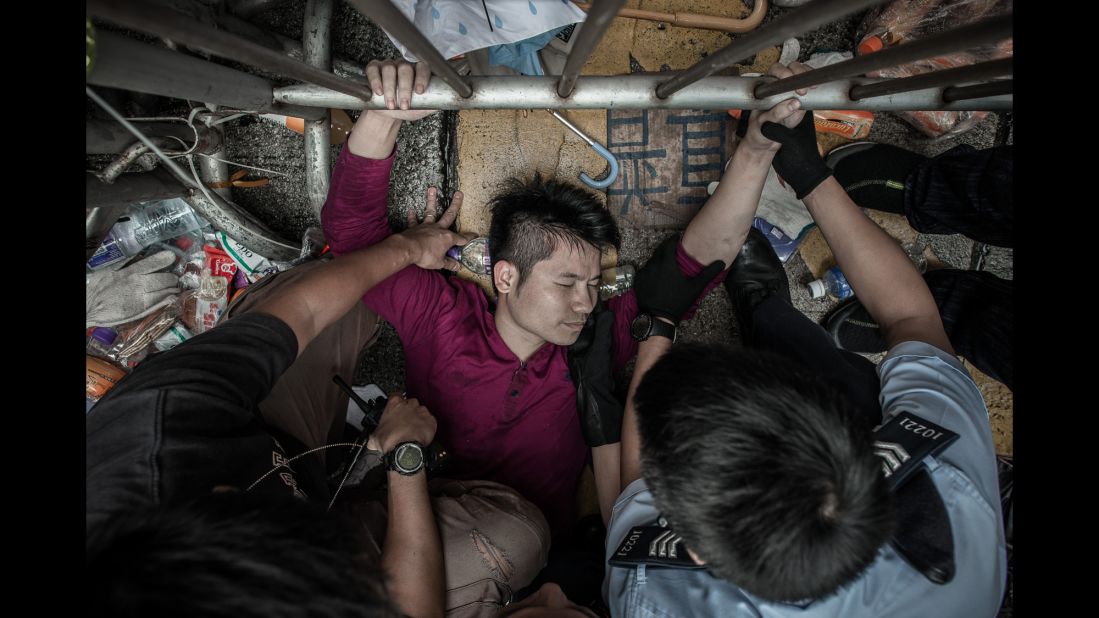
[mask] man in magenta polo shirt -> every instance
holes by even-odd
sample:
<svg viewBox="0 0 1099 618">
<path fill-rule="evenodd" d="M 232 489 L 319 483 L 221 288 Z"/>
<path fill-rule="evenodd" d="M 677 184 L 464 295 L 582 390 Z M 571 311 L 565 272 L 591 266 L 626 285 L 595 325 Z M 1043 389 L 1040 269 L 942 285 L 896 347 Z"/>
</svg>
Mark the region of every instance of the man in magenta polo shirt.
<svg viewBox="0 0 1099 618">
<path fill-rule="evenodd" d="M 476 283 L 417 268 L 404 268 L 363 295 L 364 304 L 395 327 L 405 350 L 407 392 L 432 410 L 438 421 L 437 439 L 452 453 L 448 476 L 460 479 L 487 479 L 510 485 L 542 509 L 556 537 L 571 525 L 577 483 L 591 445 L 594 457 L 617 457 L 617 449 L 603 447 L 618 436 L 590 437 L 586 445 L 566 350 L 576 341 L 597 300 L 601 252 L 620 244 L 615 220 L 594 194 L 574 184 L 538 179 L 516 183 L 494 199 L 490 238 L 493 283 L 498 295 L 494 305 Z M 406 111 L 413 93 L 424 91 L 429 75 L 425 66 L 393 61 L 372 61 L 365 71 L 375 93 L 385 97 L 389 110 L 366 111 L 359 117 L 333 171 L 329 194 L 320 217 L 331 250 L 338 255 L 375 244 L 393 233 L 388 224 L 386 202 L 399 125 L 434 112 Z M 608 301 L 614 313 L 614 371 L 620 370 L 638 350 L 630 334 L 630 324 L 639 312 L 633 292 Z M 677 244 L 674 258 L 685 275 L 693 278 L 705 268 L 683 248 L 692 246 L 690 236 Z M 435 220 L 435 188 L 430 190 L 424 221 Z M 453 205 L 460 206 L 461 192 L 454 194 Z M 704 288 L 708 292 L 723 276 Z M 613 480 L 596 478 L 597 485 Z"/>
</svg>

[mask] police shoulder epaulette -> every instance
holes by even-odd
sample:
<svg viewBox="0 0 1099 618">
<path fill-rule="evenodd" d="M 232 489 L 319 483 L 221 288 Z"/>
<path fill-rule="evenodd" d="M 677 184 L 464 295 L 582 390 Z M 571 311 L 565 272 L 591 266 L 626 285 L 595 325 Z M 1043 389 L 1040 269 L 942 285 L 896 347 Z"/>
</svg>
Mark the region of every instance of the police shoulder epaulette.
<svg viewBox="0 0 1099 618">
<path fill-rule="evenodd" d="M 641 564 L 681 568 L 700 569 L 705 567 L 694 563 L 682 542 L 682 538 L 667 526 L 663 517 L 652 525 L 632 527 L 608 562 L 612 565 L 621 566 L 634 566 Z"/>
<path fill-rule="evenodd" d="M 958 434 L 907 411 L 900 411 L 891 420 L 875 430 L 875 452 L 882 460 L 883 473 L 892 491 L 900 487 L 919 467 L 923 459 L 929 455 L 937 455 L 958 438 Z"/>
</svg>

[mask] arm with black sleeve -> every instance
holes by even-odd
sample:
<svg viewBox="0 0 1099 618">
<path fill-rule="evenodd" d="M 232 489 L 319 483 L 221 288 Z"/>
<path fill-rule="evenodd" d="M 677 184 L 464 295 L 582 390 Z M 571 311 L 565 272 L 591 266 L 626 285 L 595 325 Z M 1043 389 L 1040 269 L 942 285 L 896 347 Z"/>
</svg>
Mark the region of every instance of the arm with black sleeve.
<svg viewBox="0 0 1099 618">
<path fill-rule="evenodd" d="M 615 313 L 600 301 L 588 317 L 580 336 L 568 349 L 569 370 L 577 391 L 577 405 L 581 427 L 586 444 L 592 449 L 593 467 L 601 514 L 605 525 L 609 520 L 611 509 L 619 488 L 619 458 L 623 411 L 622 405 L 614 393 L 613 364 L 614 357 L 613 336 Z"/>
</svg>

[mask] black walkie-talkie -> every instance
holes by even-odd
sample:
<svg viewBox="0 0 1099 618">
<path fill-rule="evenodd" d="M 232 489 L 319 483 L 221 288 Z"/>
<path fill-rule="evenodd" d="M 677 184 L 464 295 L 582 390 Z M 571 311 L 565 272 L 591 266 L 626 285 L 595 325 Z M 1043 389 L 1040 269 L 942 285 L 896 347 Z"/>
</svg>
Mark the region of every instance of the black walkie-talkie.
<svg viewBox="0 0 1099 618">
<path fill-rule="evenodd" d="M 365 400 L 356 393 L 340 376 L 336 375 L 333 380 L 356 404 L 364 412 L 363 425 L 364 437 L 369 437 L 377 427 L 387 402 L 387 397 L 380 395 L 369 400 Z M 424 448 L 425 466 L 428 472 L 436 472 L 445 468 L 449 456 L 448 452 L 438 441 L 434 440 Z"/>
</svg>

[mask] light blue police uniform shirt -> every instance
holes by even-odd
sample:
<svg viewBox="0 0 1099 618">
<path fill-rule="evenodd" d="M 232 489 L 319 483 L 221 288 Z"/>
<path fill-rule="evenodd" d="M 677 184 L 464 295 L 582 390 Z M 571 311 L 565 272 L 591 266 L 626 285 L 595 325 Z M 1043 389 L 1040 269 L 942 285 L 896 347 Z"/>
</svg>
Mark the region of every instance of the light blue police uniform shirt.
<svg viewBox="0 0 1099 618">
<path fill-rule="evenodd" d="M 881 385 L 880 400 L 885 420 L 904 410 L 958 433 L 961 437 L 936 457 L 927 457 L 924 461 L 947 509 L 953 531 L 956 572 L 951 582 L 938 586 L 907 564 L 889 544 L 880 549 L 876 559 L 861 577 L 830 596 L 802 606 L 761 600 L 702 569 L 680 569 L 649 565 L 622 567 L 608 564 L 603 593 L 613 617 L 690 617 L 697 616 L 826 617 L 993 617 L 999 611 L 1006 583 L 1006 558 L 994 447 L 985 403 L 973 380 L 955 357 L 923 342 L 905 342 L 891 349 L 878 368 Z M 607 561 L 633 527 L 653 524 L 660 514 L 643 478 L 630 483 L 617 499 L 609 525 L 606 552 Z"/>
</svg>

